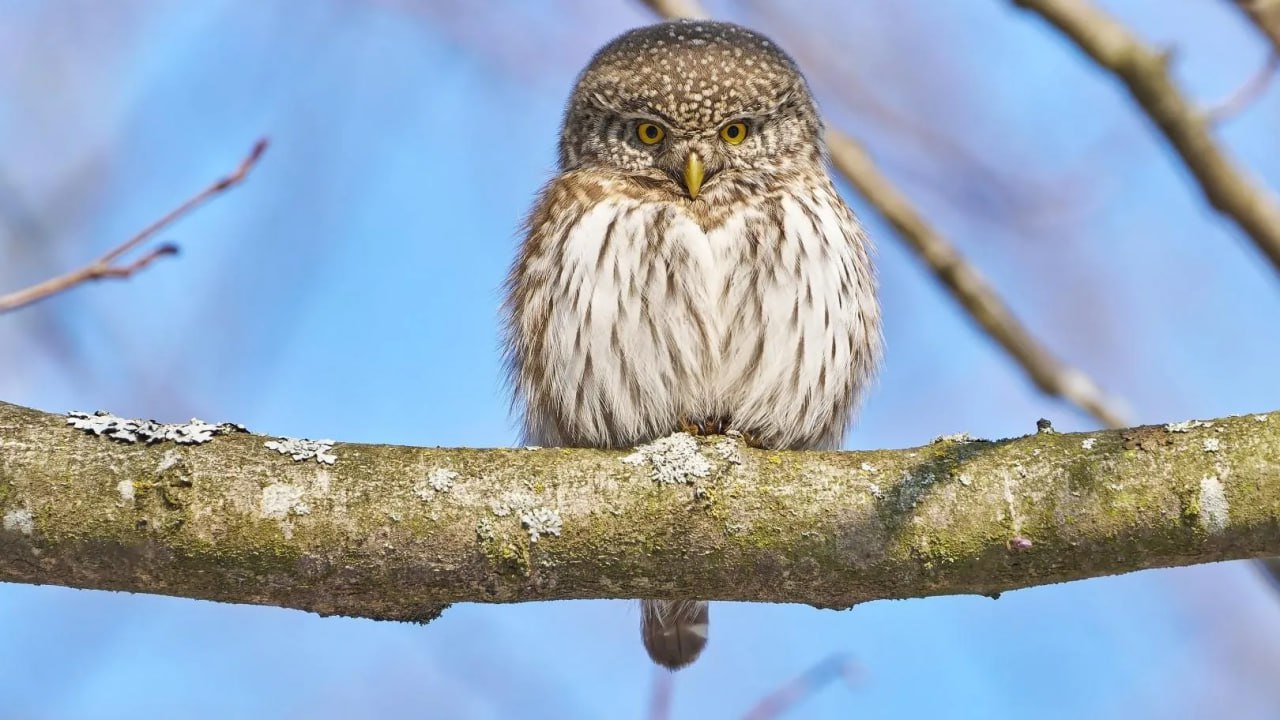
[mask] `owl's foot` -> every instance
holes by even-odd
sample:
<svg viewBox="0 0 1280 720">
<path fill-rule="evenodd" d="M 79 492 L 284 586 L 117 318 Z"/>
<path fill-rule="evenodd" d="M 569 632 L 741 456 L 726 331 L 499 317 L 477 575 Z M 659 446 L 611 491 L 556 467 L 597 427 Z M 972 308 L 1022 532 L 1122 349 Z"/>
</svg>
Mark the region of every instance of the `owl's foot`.
<svg viewBox="0 0 1280 720">
<path fill-rule="evenodd" d="M 678 427 L 680 431 L 696 436 L 721 435 L 725 433 L 729 426 L 728 422 L 722 418 L 697 420 L 697 421 L 682 416 L 678 422 Z"/>
<path fill-rule="evenodd" d="M 719 418 L 708 420 L 693 420 L 683 415 L 677 422 L 679 431 L 695 436 L 727 435 L 741 439 L 743 443 L 749 447 L 759 449 L 769 449 L 762 438 L 755 433 L 748 431 L 742 431 L 732 427 L 731 421 L 724 418 Z"/>
</svg>

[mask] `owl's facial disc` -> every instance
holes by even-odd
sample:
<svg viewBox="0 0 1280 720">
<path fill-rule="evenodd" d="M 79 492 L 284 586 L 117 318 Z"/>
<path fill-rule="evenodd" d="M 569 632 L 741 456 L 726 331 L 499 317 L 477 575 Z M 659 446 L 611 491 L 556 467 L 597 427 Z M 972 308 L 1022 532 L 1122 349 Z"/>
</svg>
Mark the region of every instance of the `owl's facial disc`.
<svg viewBox="0 0 1280 720">
<path fill-rule="evenodd" d="M 562 170 L 585 168 L 625 176 L 645 187 L 670 193 L 670 198 L 714 204 L 788 183 L 797 171 L 821 170 L 821 127 L 807 85 L 791 58 L 765 37 L 740 27 L 723 23 L 690 21 L 661 24 L 629 31 L 601 49 L 582 73 L 567 108 L 560 143 Z"/>
</svg>

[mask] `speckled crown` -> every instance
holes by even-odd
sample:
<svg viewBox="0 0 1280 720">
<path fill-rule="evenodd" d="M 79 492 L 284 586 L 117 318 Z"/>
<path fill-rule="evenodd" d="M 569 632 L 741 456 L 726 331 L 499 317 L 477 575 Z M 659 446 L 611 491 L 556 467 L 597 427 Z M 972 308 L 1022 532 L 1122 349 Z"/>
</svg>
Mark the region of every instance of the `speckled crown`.
<svg viewBox="0 0 1280 720">
<path fill-rule="evenodd" d="M 731 23 L 682 20 L 638 28 L 618 37 L 599 50 L 580 77 L 574 96 L 576 102 L 588 102 L 619 113 L 641 112 L 660 116 L 673 126 L 694 129 L 717 125 L 733 116 L 768 111 L 805 83 L 793 60 L 767 37 Z"/>
</svg>

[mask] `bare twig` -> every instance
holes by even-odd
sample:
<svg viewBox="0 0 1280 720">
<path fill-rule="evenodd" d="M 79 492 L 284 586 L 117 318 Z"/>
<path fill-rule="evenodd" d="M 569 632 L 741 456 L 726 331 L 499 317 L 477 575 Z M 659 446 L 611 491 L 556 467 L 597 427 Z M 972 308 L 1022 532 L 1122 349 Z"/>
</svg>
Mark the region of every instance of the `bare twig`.
<svg viewBox="0 0 1280 720">
<path fill-rule="evenodd" d="M 145 268 L 157 259 L 177 253 L 178 248 L 171 244 L 162 244 L 145 253 L 132 262 L 122 264 L 118 261 L 126 254 L 135 249 L 165 228 L 211 198 L 241 182 L 256 163 L 267 147 L 267 140 L 260 139 L 236 169 L 229 175 L 214 182 L 124 242 L 84 267 L 0 297 L 0 313 L 8 312 L 28 305 L 90 281 L 106 278 L 126 278 Z"/>
<path fill-rule="evenodd" d="M 1206 115 L 1210 123 L 1217 124 L 1228 120 L 1242 112 L 1257 101 L 1267 90 L 1280 67 L 1280 52 L 1271 52 L 1262 67 L 1256 72 L 1240 87 L 1224 100 L 1206 110 Z"/>
<path fill-rule="evenodd" d="M 1234 4 L 1238 6 L 1265 36 L 1269 39 L 1275 53 L 1280 54 L 1280 0 L 1233 0 Z"/>
<path fill-rule="evenodd" d="M 772 720 L 781 716 L 797 704 L 815 693 L 834 680 L 843 679 L 851 685 L 858 681 L 861 670 L 858 664 L 846 656 L 835 654 L 824 659 L 810 668 L 800 675 L 790 680 L 765 697 L 744 716 L 744 720 Z"/>
<path fill-rule="evenodd" d="M 1134 99 L 1165 136 L 1197 180 L 1204 195 L 1211 205 L 1238 225 L 1280 272 L 1280 207 L 1275 196 L 1259 185 L 1230 159 L 1212 136 L 1210 123 L 1204 114 L 1184 97 L 1168 72 L 1167 54 L 1147 47 L 1122 24 L 1087 0 L 1012 0 L 1015 5 L 1036 13 L 1068 37 L 1101 67 L 1122 81 Z"/>
<path fill-rule="evenodd" d="M 827 140 L 833 165 L 850 183 L 894 228 L 902 239 L 924 262 L 952 296 L 968 313 L 1023 369 L 1040 390 L 1073 403 L 1109 427 L 1122 427 L 1126 422 L 1118 404 L 1104 395 L 1094 381 L 1083 372 L 1065 364 L 1044 347 L 1018 319 L 977 271 L 946 238 L 933 229 L 906 197 L 880 170 L 860 143 L 836 129 L 827 129 Z M 665 17 L 707 17 L 693 0 L 673 2 L 661 0 L 642 0 L 647 6 Z M 691 13 L 683 16 L 677 10 L 682 8 Z"/>
</svg>

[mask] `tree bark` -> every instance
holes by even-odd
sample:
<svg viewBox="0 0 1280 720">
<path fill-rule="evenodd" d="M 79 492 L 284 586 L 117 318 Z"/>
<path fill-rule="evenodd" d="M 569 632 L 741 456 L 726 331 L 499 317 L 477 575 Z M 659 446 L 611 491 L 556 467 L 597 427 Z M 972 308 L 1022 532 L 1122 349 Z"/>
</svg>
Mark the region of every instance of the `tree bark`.
<svg viewBox="0 0 1280 720">
<path fill-rule="evenodd" d="M 846 607 L 865 600 L 961 593 L 993 594 L 1012 589 L 1151 568 L 1280 554 L 1280 413 L 1083 434 L 1042 433 L 997 442 L 945 439 L 914 449 L 861 452 L 774 452 L 744 448 L 734 438 L 677 436 L 637 453 L 575 449 L 445 449 L 335 443 L 322 462 L 285 440 L 235 431 L 210 437 L 196 425 L 166 436 L 200 444 L 125 442 L 72 427 L 66 418 L 0 402 L 0 580 L 153 593 L 383 619 L 430 620 L 444 603 L 629 597 L 729 599 Z"/>
</svg>

